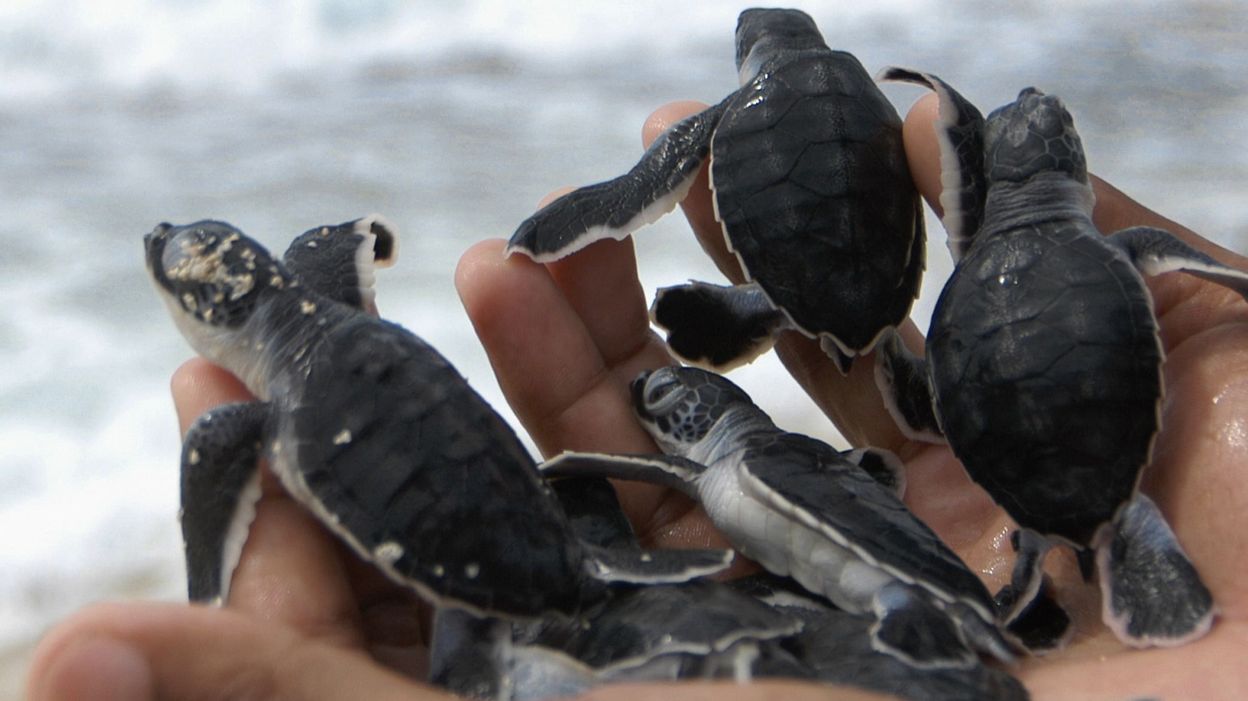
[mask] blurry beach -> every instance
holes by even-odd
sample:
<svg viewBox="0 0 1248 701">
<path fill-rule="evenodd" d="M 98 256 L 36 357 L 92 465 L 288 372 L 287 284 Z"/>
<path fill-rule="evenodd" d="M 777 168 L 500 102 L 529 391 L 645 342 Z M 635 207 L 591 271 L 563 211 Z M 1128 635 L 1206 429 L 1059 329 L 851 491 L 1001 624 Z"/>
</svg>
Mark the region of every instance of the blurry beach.
<svg viewBox="0 0 1248 701">
<path fill-rule="evenodd" d="M 92 601 L 114 599 L 178 600 L 184 596 L 177 508 L 178 429 L 168 396 L 168 376 L 190 354 L 145 279 L 140 238 L 158 222 L 224 218 L 278 250 L 306 228 L 382 212 L 402 234 L 399 263 L 378 276 L 382 313 L 430 340 L 512 421 L 452 288 L 458 255 L 476 240 L 507 236 L 550 189 L 609 178 L 631 166 L 641 152 L 640 127 L 651 109 L 677 99 L 717 100 L 735 88 L 733 29 L 741 4 L 699 3 L 466 0 L 456 3 L 390 0 L 5 0 L 0 12 L 0 699 L 17 698 L 30 649 L 49 624 Z M 862 9 L 835 2 L 794 3 L 814 15 L 830 45 L 854 52 L 872 73 L 890 63 L 927 69 L 949 80 L 986 111 L 1031 84 L 1064 97 L 1083 136 L 1092 170 L 1157 210 L 1239 252 L 1248 248 L 1248 5 L 1241 2 L 1065 1 L 994 3 L 887 0 Z M 694 278 L 718 280 L 677 213 L 635 238 L 646 289 Z M 770 356 L 734 375 L 786 427 L 835 440 L 836 434 Z M 942 229 L 930 219 L 929 274 L 914 317 L 923 327 L 949 264 Z M 921 91 L 890 85 L 885 90 L 903 113 Z"/>
</svg>

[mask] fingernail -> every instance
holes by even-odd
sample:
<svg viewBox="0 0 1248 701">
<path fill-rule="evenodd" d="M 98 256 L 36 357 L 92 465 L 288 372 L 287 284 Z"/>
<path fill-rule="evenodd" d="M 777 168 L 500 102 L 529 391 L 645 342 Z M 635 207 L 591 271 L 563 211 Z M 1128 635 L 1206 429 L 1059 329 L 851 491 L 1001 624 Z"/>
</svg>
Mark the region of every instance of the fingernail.
<svg viewBox="0 0 1248 701">
<path fill-rule="evenodd" d="M 156 698 L 152 673 L 146 657 L 136 647 L 115 639 L 104 637 L 90 637 L 69 643 L 48 667 L 41 678 L 30 680 L 27 701 L 141 701 Z"/>
</svg>

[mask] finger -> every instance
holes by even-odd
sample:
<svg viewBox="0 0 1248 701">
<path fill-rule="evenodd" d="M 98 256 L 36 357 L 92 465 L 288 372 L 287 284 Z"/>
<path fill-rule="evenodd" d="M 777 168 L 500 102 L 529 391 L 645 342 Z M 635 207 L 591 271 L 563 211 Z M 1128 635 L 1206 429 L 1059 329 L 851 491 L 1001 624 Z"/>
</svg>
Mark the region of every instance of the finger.
<svg viewBox="0 0 1248 701">
<path fill-rule="evenodd" d="M 306 634 L 350 646 L 364 645 L 358 609 L 342 565 L 344 552 L 318 521 L 287 493 L 270 471 L 262 468 L 262 493 L 238 565 L 232 576 L 228 607 L 262 620 L 289 626 Z M 171 384 L 175 406 L 183 431 L 202 413 L 222 403 L 255 399 L 232 374 L 198 357 L 189 361 L 176 370 Z"/>
<path fill-rule="evenodd" d="M 112 605 L 94 606 L 63 623 L 40 643 L 29 673 L 26 697 L 31 701 L 182 699 L 258 698 L 341 699 L 352 698 L 449 700 L 451 696 L 413 683 L 371 662 L 365 655 L 305 639 L 293 630 L 268 624 L 231 612 L 205 608 L 155 604 Z"/>
<path fill-rule="evenodd" d="M 462 257 L 456 273 L 456 287 L 475 330 L 484 347 L 506 399 L 542 453 L 548 457 L 563 450 L 640 453 L 658 450 L 635 419 L 627 386 L 643 370 L 671 364 L 665 348 L 651 332 L 634 322 L 631 333 L 610 329 L 611 318 L 633 314 L 626 307 L 645 307 L 638 299 L 612 299 L 609 289 L 593 289 L 593 280 L 612 280 L 636 288 L 634 260 L 618 245 L 595 244 L 560 264 L 558 281 L 547 268 L 519 256 L 502 257 L 502 241 L 485 241 L 469 249 Z M 644 544 L 656 546 L 679 544 L 706 546 L 723 542 L 689 500 L 669 489 L 627 482 L 618 489 L 622 506 Z M 592 308 L 586 298 L 598 300 L 599 308 Z M 569 296 L 581 296 L 575 305 Z"/>
</svg>

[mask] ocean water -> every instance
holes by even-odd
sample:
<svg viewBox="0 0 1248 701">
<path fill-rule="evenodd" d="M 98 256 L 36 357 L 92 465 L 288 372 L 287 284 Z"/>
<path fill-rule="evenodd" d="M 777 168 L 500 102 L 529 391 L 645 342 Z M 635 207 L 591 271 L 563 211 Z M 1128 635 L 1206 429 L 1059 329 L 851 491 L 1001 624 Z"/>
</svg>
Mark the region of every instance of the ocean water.
<svg viewBox="0 0 1248 701">
<path fill-rule="evenodd" d="M 462 2 L 311 0 L 8 0 L 0 6 L 0 466 L 0 698 L 15 697 L 29 648 L 50 623 L 91 601 L 120 598 L 179 599 L 183 594 L 180 540 L 176 522 L 178 434 L 167 388 L 170 373 L 190 354 L 145 279 L 140 238 L 158 222 L 224 218 L 277 249 L 308 227 L 381 212 L 401 230 L 401 259 L 377 281 L 381 311 L 437 345 L 485 396 L 510 417 L 451 286 L 455 260 L 475 240 L 507 236 L 549 189 L 615 176 L 640 155 L 640 126 L 651 109 L 676 99 L 717 100 L 735 87 L 732 32 L 741 4 L 469 0 Z M 1248 7 L 1236 2 L 1057 1 L 1001 3 L 890 0 L 862 8 L 834 2 L 796 3 L 814 16 L 831 45 L 853 51 L 871 71 L 892 63 L 939 73 L 985 109 L 1006 101 L 1028 84 L 1062 96 L 1076 117 L 1093 170 L 1155 209 L 1242 253 L 1248 242 Z M 646 288 L 718 275 L 701 255 L 677 213 L 635 238 Z M 770 357 L 735 375 L 784 425 L 837 441 L 835 433 Z M 932 221 L 928 281 L 913 316 L 923 326 L 949 265 L 939 224 Z M 921 91 L 890 85 L 885 90 L 903 112 Z"/>
</svg>

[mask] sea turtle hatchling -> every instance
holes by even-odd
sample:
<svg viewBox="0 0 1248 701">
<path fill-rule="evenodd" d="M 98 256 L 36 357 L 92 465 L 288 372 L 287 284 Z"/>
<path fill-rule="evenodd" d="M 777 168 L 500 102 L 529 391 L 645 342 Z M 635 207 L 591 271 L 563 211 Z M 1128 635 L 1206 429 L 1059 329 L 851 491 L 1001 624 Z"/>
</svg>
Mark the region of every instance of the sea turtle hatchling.
<svg viewBox="0 0 1248 701">
<path fill-rule="evenodd" d="M 853 55 L 828 48 L 811 17 L 798 10 L 752 9 L 741 13 L 736 31 L 736 61 L 742 87 L 717 104 L 673 126 L 650 147 L 632 170 L 616 179 L 582 188 L 554 201 L 521 224 L 510 240 L 508 253 L 520 251 L 539 261 L 558 259 L 602 238 L 621 238 L 670 211 L 687 194 L 703 161 L 709 156 L 715 211 L 730 250 L 735 252 L 750 283 L 735 288 L 699 283 L 665 289 L 657 296 L 652 313 L 656 323 L 669 331 L 669 346 L 676 355 L 692 363 L 723 370 L 751 360 L 770 346 L 776 333 L 790 327 L 816 339 L 845 371 L 854 357 L 871 349 L 883 331 L 903 321 L 918 293 L 925 257 L 924 218 L 903 150 L 900 117 Z"/>
<path fill-rule="evenodd" d="M 905 508 L 893 487 L 884 485 L 852 461 L 849 455 L 899 464 L 895 457 L 878 451 L 842 454 L 823 442 L 779 429 L 741 389 L 720 375 L 692 367 L 669 367 L 642 374 L 632 385 L 634 411 L 665 454 L 652 456 L 566 453 L 544 464 L 542 470 L 549 476 L 591 475 L 652 482 L 686 492 L 701 504 L 716 527 L 743 553 L 772 573 L 789 576 L 845 611 L 872 614 L 878 621 L 871 631 L 874 646 L 912 665 L 930 668 L 967 667 L 977 663 L 977 650 L 1006 661 L 1013 660 L 1012 643 L 999 631 L 993 600 L 981 581 L 934 533 Z"/>
<path fill-rule="evenodd" d="M 935 75 L 890 68 L 880 78 L 924 84 L 938 95 L 944 219 L 956 265 L 932 313 L 924 360 L 910 354 L 895 335 L 883 344 L 876 375 L 898 421 L 914 438 L 945 439 L 968 472 L 1021 527 L 1015 538 L 1020 552 L 1005 599 L 1025 607 L 1040 581 L 1042 560 L 1052 542 L 1074 547 L 1089 577 L 1093 551 L 1102 588 L 1103 618 L 1123 642 L 1134 646 L 1175 645 L 1197 638 L 1210 628 L 1215 609 L 1211 596 L 1154 503 L 1137 489 L 1159 427 L 1163 355 L 1151 298 L 1142 275 L 1181 270 L 1248 295 L 1248 274 L 1223 265 L 1158 228 L 1134 227 L 1103 236 L 1092 223 L 1093 196 L 1081 141 L 1061 100 L 1030 88 L 986 118 L 971 104 Z"/>
<path fill-rule="evenodd" d="M 258 458 L 265 457 L 287 491 L 359 555 L 429 601 L 483 613 L 522 616 L 574 611 L 602 596 L 609 582 L 681 581 L 725 567 L 732 557 L 728 551 L 653 551 L 603 548 L 579 541 L 559 505 L 516 435 L 440 354 L 408 330 L 370 315 L 373 256 L 393 257 L 395 236 L 382 220 L 372 217 L 334 227 L 317 227 L 295 241 L 283 264 L 238 229 L 217 220 L 181 226 L 162 224 L 144 238 L 148 271 L 180 330 L 197 352 L 238 376 L 258 400 L 221 406 L 203 415 L 186 434 L 182 459 L 182 518 L 190 599 L 223 603 L 259 496 Z"/>
</svg>

